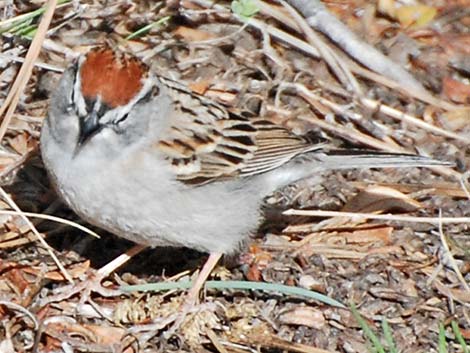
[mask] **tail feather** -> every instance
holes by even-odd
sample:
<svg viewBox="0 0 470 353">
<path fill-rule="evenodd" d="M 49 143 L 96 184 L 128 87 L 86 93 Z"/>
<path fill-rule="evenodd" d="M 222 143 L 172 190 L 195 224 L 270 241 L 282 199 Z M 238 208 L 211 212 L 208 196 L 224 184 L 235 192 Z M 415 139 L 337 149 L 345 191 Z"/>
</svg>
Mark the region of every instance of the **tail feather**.
<svg viewBox="0 0 470 353">
<path fill-rule="evenodd" d="M 333 150 L 323 153 L 319 153 L 315 156 L 306 154 L 307 160 L 310 156 L 322 164 L 322 168 L 327 169 L 339 169 L 362 168 L 390 168 L 417 167 L 448 166 L 452 166 L 453 163 L 413 154 L 403 154 L 363 150 Z"/>
<path fill-rule="evenodd" d="M 296 157 L 282 167 L 271 172 L 267 178 L 268 183 L 273 189 L 287 185 L 293 182 L 319 173 L 326 170 L 356 169 L 379 168 L 429 167 L 444 166 L 452 166 L 454 163 L 417 155 L 382 152 L 363 150 L 348 149 L 344 150 L 314 151 L 300 155 Z"/>
</svg>

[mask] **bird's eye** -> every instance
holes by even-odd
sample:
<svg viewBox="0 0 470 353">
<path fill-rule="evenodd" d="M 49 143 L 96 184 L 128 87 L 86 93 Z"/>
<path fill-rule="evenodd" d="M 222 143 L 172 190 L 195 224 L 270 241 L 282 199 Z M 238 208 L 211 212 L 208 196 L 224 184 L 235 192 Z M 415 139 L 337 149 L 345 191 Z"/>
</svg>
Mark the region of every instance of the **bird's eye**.
<svg viewBox="0 0 470 353">
<path fill-rule="evenodd" d="M 125 114 L 114 122 L 115 125 L 121 126 L 123 122 L 127 119 L 129 114 L 127 113 Z"/>
<path fill-rule="evenodd" d="M 154 85 L 150 91 L 142 98 L 141 97 L 140 102 L 147 102 L 151 100 L 156 98 L 160 93 L 160 89 L 158 86 Z"/>
<path fill-rule="evenodd" d="M 151 93 L 152 96 L 154 97 L 159 95 L 160 93 L 160 88 L 158 86 L 154 85 L 152 88 Z"/>
</svg>

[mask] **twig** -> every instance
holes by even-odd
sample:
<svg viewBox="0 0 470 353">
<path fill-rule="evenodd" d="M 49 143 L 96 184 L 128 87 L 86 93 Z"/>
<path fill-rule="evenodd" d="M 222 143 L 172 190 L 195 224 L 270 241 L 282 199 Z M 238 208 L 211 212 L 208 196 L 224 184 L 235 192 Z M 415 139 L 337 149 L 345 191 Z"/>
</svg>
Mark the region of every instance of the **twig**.
<svg viewBox="0 0 470 353">
<path fill-rule="evenodd" d="M 468 182 L 467 180 L 470 175 L 470 171 L 466 171 L 468 172 L 463 173 L 459 181 L 462 189 L 464 192 L 468 200 L 470 200 L 470 192 L 468 186 Z"/>
<path fill-rule="evenodd" d="M 38 232 L 36 228 L 11 198 L 0 186 L 0 194 L 6 201 L 20 216 L 29 227 L 33 233 L 40 242 L 45 248 L 48 252 L 51 257 L 54 261 L 64 277 L 71 283 L 74 283 L 72 278 L 60 261 L 55 254 L 53 250 L 49 245 L 44 239 L 42 235 Z"/>
<path fill-rule="evenodd" d="M 454 257 L 453 256 L 448 245 L 446 238 L 443 231 L 442 222 L 439 222 L 438 226 L 439 234 L 440 239 L 443 246 L 445 256 L 446 256 L 450 263 L 450 264 L 454 271 L 463 287 L 468 292 L 470 292 L 470 288 L 462 274 L 459 269 Z M 441 218 L 442 211 L 440 209 L 439 212 L 439 218 Z"/>
<path fill-rule="evenodd" d="M 311 210 L 306 210 L 290 209 L 283 212 L 284 215 L 295 216 L 325 217 L 347 217 L 355 219 L 359 218 L 364 219 L 370 219 L 417 223 L 425 223 L 439 225 L 442 221 L 442 224 L 453 224 L 470 223 L 470 217 L 428 217 L 406 216 L 386 214 L 360 213 L 349 212 L 333 211 Z"/>
<path fill-rule="evenodd" d="M 13 302 L 8 301 L 0 300 L 0 305 L 3 305 L 17 311 L 20 311 L 31 319 L 34 325 L 34 330 L 38 330 L 39 325 L 38 321 L 34 314 L 22 306 Z"/>
<path fill-rule="evenodd" d="M 28 212 L 24 212 L 20 210 L 0 210 L 0 215 L 4 215 L 21 216 L 36 218 L 52 221 L 70 226 L 78 229 L 96 238 L 101 238 L 98 234 L 84 226 L 81 225 L 75 222 L 51 215 L 43 214 Z"/>
<path fill-rule="evenodd" d="M 215 335 L 214 331 L 209 328 L 208 327 L 205 331 L 205 332 L 207 336 L 210 340 L 219 353 L 228 353 L 228 351 L 224 348 L 216 334 Z"/>
<path fill-rule="evenodd" d="M 36 67 L 55 72 L 62 73 L 63 73 L 64 69 L 49 64 L 37 62 L 35 62 L 34 65 Z M 5 54 L 0 53 L 0 58 L 2 58 L 6 60 L 10 60 L 15 62 L 24 63 L 26 59 L 16 56 Z"/>
<path fill-rule="evenodd" d="M 397 120 L 403 121 L 431 132 L 463 142 L 469 145 L 470 140 L 467 138 L 428 123 L 423 120 L 417 118 L 393 108 L 380 103 L 380 102 L 363 97 L 360 101 L 367 108 L 379 111 L 384 114 Z"/>
<path fill-rule="evenodd" d="M 437 107 L 448 110 L 453 110 L 462 108 L 453 104 L 433 96 L 423 89 L 417 90 L 405 86 L 398 81 L 391 77 L 386 77 L 361 66 L 347 57 L 342 58 L 347 61 L 351 71 L 365 78 L 381 84 L 392 89 L 397 90 L 406 95 L 410 96 Z M 254 18 L 250 18 L 247 23 L 252 26 L 259 29 L 263 28 L 274 37 L 303 52 L 316 58 L 321 57 L 316 48 L 302 40 L 293 36 L 288 33 Z M 259 8 L 261 13 L 274 18 L 295 30 L 300 31 L 299 27 L 294 20 L 287 16 L 279 9 L 262 1 L 254 0 Z M 206 4 L 209 1 L 197 0 L 197 2 Z M 330 15 L 332 17 L 339 22 L 334 16 Z M 386 56 L 385 60 L 390 61 Z M 324 34 L 328 37 L 328 32 Z"/>
<path fill-rule="evenodd" d="M 408 72 L 399 65 L 392 61 L 378 50 L 361 40 L 346 26 L 328 11 L 326 7 L 318 0 L 286 0 L 293 6 L 305 17 L 308 24 L 325 34 L 329 38 L 340 46 L 347 53 L 365 66 L 387 77 L 399 82 L 410 90 L 426 92 L 420 83 Z"/>
<path fill-rule="evenodd" d="M 41 46 L 46 34 L 54 13 L 57 4 L 57 0 L 48 0 L 45 12 L 38 27 L 36 34 L 26 55 L 25 61 L 21 68 L 17 77 L 3 105 L 0 109 L 0 118 L 7 110 L 0 127 L 0 141 L 3 139 L 18 103 L 21 95 L 31 75 L 32 69 L 41 49 Z"/>
<path fill-rule="evenodd" d="M 328 47 L 306 22 L 289 4 L 282 0 L 279 0 L 293 18 L 305 35 L 310 44 L 316 48 L 322 57 L 346 88 L 349 91 L 353 91 L 357 96 L 362 96 L 362 91 L 359 84 L 349 69 L 346 63 L 341 60 L 330 47 Z"/>
</svg>

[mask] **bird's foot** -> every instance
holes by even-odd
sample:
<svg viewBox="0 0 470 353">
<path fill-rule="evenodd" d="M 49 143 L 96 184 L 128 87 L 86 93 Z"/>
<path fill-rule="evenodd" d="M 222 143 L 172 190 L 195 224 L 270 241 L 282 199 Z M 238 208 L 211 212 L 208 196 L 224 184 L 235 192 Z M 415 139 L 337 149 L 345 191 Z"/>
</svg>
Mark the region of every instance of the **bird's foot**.
<svg viewBox="0 0 470 353">
<path fill-rule="evenodd" d="M 199 311 L 198 306 L 199 297 L 202 290 L 207 279 L 212 271 L 215 267 L 222 256 L 222 253 L 215 253 L 210 253 L 210 254 L 204 265 L 193 284 L 184 301 L 179 308 L 178 313 L 173 324 L 165 333 L 165 337 L 169 338 L 177 331 L 186 320 L 188 315 Z"/>
</svg>

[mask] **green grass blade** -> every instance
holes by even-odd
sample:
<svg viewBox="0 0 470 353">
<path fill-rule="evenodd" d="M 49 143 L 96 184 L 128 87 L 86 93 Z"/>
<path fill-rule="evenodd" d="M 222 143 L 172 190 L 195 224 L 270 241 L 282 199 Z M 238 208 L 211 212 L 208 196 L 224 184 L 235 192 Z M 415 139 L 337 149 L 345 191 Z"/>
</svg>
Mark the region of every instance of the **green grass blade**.
<svg viewBox="0 0 470 353">
<path fill-rule="evenodd" d="M 205 284 L 205 288 L 212 289 L 227 289 L 250 290 L 258 290 L 281 293 L 285 295 L 292 295 L 304 297 L 311 299 L 317 300 L 326 304 L 337 307 L 346 308 L 343 304 L 325 295 L 309 290 L 303 288 L 273 283 L 256 282 L 246 281 L 207 281 Z M 177 282 L 165 282 L 141 285 L 123 286 L 122 285 L 121 290 L 129 292 L 132 291 L 156 291 L 154 292 L 173 290 L 182 290 L 190 288 L 192 285 L 192 281 L 179 281 Z"/>
<path fill-rule="evenodd" d="M 5 20 L 0 22 L 0 34 L 4 33 L 9 32 L 16 34 L 16 31 L 24 26 L 28 26 L 31 24 L 32 20 L 41 15 L 45 12 L 45 6 L 42 7 L 28 13 L 23 14 L 10 19 Z M 58 0 L 56 10 L 70 3 L 72 0 Z"/>
<path fill-rule="evenodd" d="M 460 329 L 457 323 L 453 320 L 451 323 L 451 326 L 452 328 L 457 341 L 458 341 L 462 349 L 463 353 L 469 353 L 469 350 L 464 338 L 463 337 L 461 333 Z"/>
<path fill-rule="evenodd" d="M 367 323 L 362 317 L 353 303 L 351 303 L 350 306 L 351 311 L 353 315 L 358 322 L 360 326 L 363 331 L 364 335 L 370 342 L 373 346 L 376 352 L 381 353 L 385 353 L 385 349 L 376 335 L 368 325 Z"/>
<path fill-rule="evenodd" d="M 439 353 L 447 353 L 447 344 L 445 335 L 445 331 L 444 327 L 442 323 L 440 323 L 439 326 Z"/>
<path fill-rule="evenodd" d="M 13 33 L 16 35 L 26 37 L 26 38 L 31 39 L 33 38 L 35 33 L 36 33 L 37 27 L 36 25 L 28 25 L 30 26 L 26 26 L 20 30 L 19 30 Z"/>
<path fill-rule="evenodd" d="M 398 353 L 391 330 L 390 326 L 385 318 L 383 318 L 382 323 L 382 328 L 385 340 L 387 343 L 389 353 Z"/>
<path fill-rule="evenodd" d="M 157 21 L 147 25 L 132 33 L 125 38 L 126 40 L 130 40 L 141 36 L 145 34 L 149 31 L 154 27 L 158 26 L 165 23 L 166 22 L 172 17 L 170 16 L 166 16 Z"/>
</svg>

